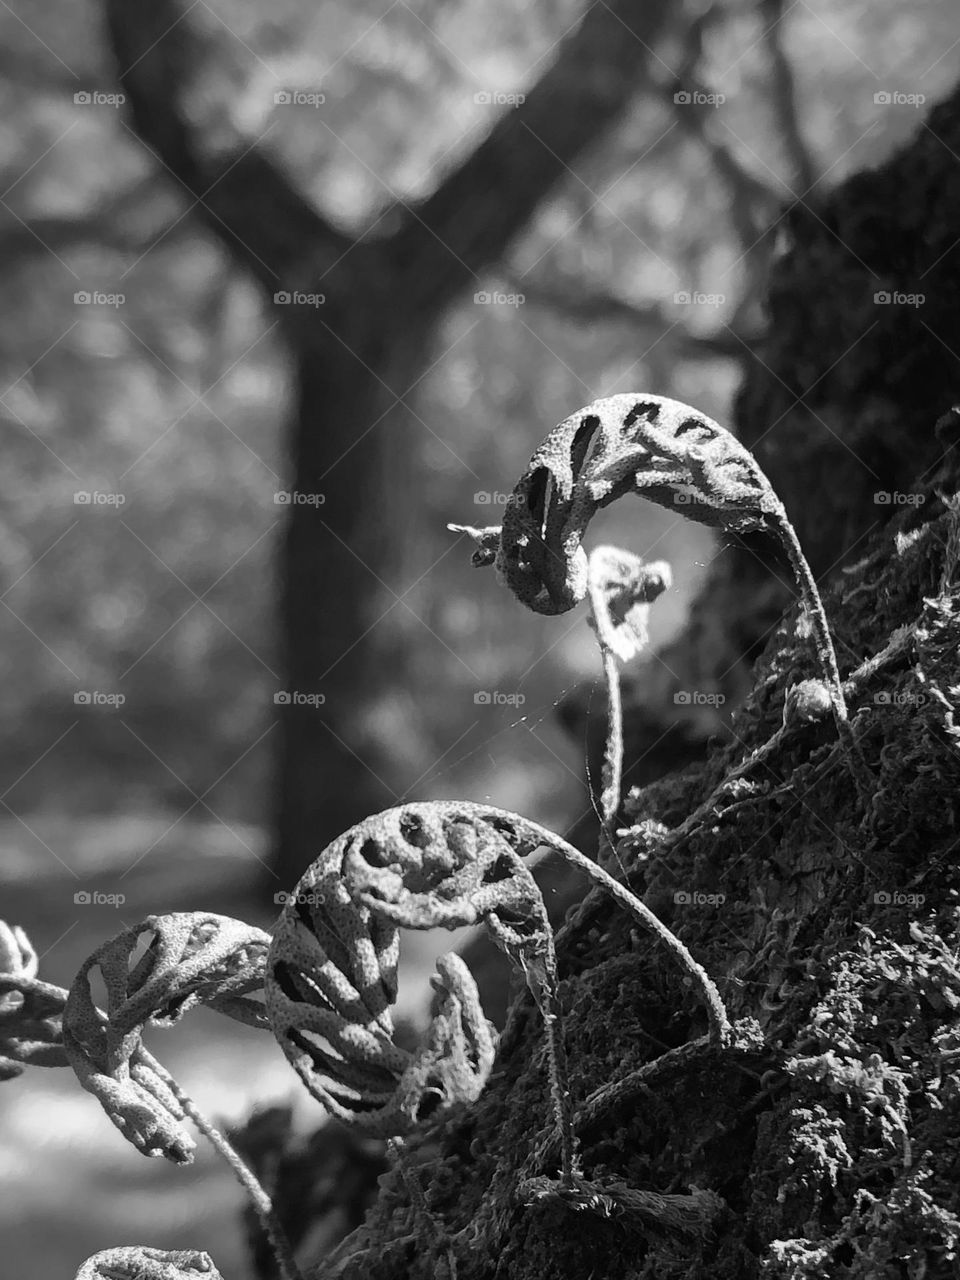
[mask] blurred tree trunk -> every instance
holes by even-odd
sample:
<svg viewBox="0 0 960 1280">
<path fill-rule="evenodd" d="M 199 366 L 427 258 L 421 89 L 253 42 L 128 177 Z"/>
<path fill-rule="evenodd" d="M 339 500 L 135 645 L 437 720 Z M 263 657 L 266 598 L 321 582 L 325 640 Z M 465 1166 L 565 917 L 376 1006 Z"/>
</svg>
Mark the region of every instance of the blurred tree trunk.
<svg viewBox="0 0 960 1280">
<path fill-rule="evenodd" d="M 291 885 L 334 833 L 347 829 L 361 816 L 393 805 L 399 768 L 388 759 L 388 750 L 402 754 L 403 741 L 387 743 L 364 718 L 397 674 L 402 655 L 388 652 L 375 632 L 379 616 L 398 606 L 391 591 L 402 549 L 387 517 L 396 502 L 388 500 L 379 463 L 384 433 L 393 434 L 392 450 L 413 448 L 411 424 L 405 406 L 396 399 L 414 382 L 422 366 L 429 336 L 414 317 L 406 318 L 394 302 L 359 293 L 342 301 L 343 313 L 324 311 L 327 322 L 336 333 L 356 331 L 368 306 L 391 313 L 397 328 L 392 334 L 373 326 L 348 349 L 327 341 L 305 346 L 299 355 L 297 416 L 293 446 L 295 486 L 303 494 L 323 494 L 322 505 L 298 504 L 290 508 L 281 573 L 284 661 L 290 690 L 321 693 L 325 701 L 317 708 L 307 704 L 285 706 L 279 777 L 279 872 L 284 885 Z M 392 479 L 403 501 L 416 504 L 416 469 L 401 466 Z"/>
<path fill-rule="evenodd" d="M 216 42 L 194 29 L 178 0 L 105 0 L 115 56 L 138 134 L 190 197 L 208 228 L 272 296 L 280 290 L 324 293 L 323 308 L 285 308 L 283 318 L 299 376 L 291 443 L 294 465 L 292 488 L 302 494 L 324 494 L 323 505 L 291 505 L 282 566 L 282 639 L 289 693 L 325 695 L 323 706 L 283 705 L 276 871 L 289 886 L 322 846 L 356 820 L 393 802 L 409 782 L 369 722 L 369 712 L 399 655 L 377 655 L 370 631 L 389 602 L 392 535 L 382 518 L 382 470 L 378 446 L 384 432 L 409 430 L 410 410 L 398 403 L 423 373 L 434 329 L 455 297 L 480 285 L 481 272 L 496 263 L 570 165 L 610 128 L 644 85 L 669 9 L 667 0 L 618 0 L 588 7 L 580 25 L 559 44 L 555 60 L 518 108 L 504 113 L 486 139 L 414 210 L 399 206 L 385 221 L 397 229 L 383 240 L 351 239 L 330 226 L 261 150 L 244 138 L 220 152 L 196 105 L 209 100 L 219 53 Z M 406 475 L 414 503 L 416 476 Z"/>
<path fill-rule="evenodd" d="M 535 1155 L 552 1122 L 540 1020 L 529 996 L 514 1003 L 487 1090 L 466 1114 L 441 1126 L 414 1152 L 437 1224 L 451 1238 L 460 1280 L 892 1280 L 955 1280 L 960 1249 L 960 915 L 957 880 L 960 815 L 960 412 L 960 249 L 960 90 L 933 111 L 910 144 L 875 171 L 855 175 L 827 197 L 789 213 L 787 248 L 774 264 L 769 294 L 770 334 L 739 395 L 737 426 L 782 496 L 823 586 L 854 730 L 876 783 L 864 813 L 831 722 L 794 724 L 771 753 L 718 795 L 723 779 L 782 727 L 786 690 L 814 673 L 809 638 L 802 634 L 778 559 L 754 537 L 719 558 L 691 627 L 665 656 L 681 687 L 730 688 L 732 668 L 759 654 L 751 691 L 733 720 L 733 737 L 703 764 L 652 782 L 628 801 L 630 828 L 618 851 L 634 887 L 715 977 L 737 1030 L 730 1047 L 661 1056 L 705 1033 L 705 1015 L 671 960 L 602 895 L 591 895 L 558 939 L 566 1043 L 585 1174 L 603 1193 L 525 1203 L 525 1180 L 557 1173 L 556 1159 Z M 313 1273 L 317 1280 L 428 1276 L 439 1266 L 426 1236 L 414 1240 L 405 1187 L 393 1174 L 363 1227 Z M 584 1100 L 611 1081 L 621 1084 L 611 1104 L 586 1115 Z M 702 824 L 666 840 L 705 801 Z"/>
</svg>

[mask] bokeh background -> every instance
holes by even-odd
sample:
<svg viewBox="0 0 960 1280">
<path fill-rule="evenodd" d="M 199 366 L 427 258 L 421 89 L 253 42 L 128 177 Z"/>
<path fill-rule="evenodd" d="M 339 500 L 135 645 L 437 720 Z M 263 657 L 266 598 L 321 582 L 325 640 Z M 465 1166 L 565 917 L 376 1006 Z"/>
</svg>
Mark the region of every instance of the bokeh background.
<svg viewBox="0 0 960 1280">
<path fill-rule="evenodd" d="M 0 916 L 29 929 L 48 979 L 66 985 L 97 943 L 154 911 L 209 907 L 269 926 L 303 856 L 277 842 L 285 710 L 292 695 L 281 602 L 295 476 L 293 430 L 304 360 L 290 318 L 313 327 L 309 359 L 319 365 L 350 342 L 322 303 L 270 298 L 169 167 L 139 139 L 111 36 L 115 5 L 14 0 L 0 9 L 0 418 L 5 450 L 0 482 Z M 563 727 L 565 700 L 604 706 L 596 646 L 582 611 L 555 620 L 532 616 L 469 562 L 469 546 L 446 523 L 492 524 L 539 438 L 571 411 L 600 396 L 641 389 L 677 397 L 729 424 L 732 395 L 764 322 L 761 290 L 785 210 L 891 153 L 957 78 L 960 32 L 950 0 L 904 6 L 892 0 L 686 3 L 664 22 L 616 122 L 584 147 L 489 266 L 431 319 L 420 363 L 398 358 L 404 422 L 389 433 L 357 419 L 352 459 L 364 468 L 354 504 L 386 536 L 363 543 L 349 587 L 320 601 L 346 656 L 314 685 L 317 752 L 304 785 L 316 792 L 316 853 L 337 829 L 324 829 L 323 788 L 366 811 L 367 797 L 484 799 L 568 831 L 587 809 L 584 733 Z M 176 10 L 177 40 L 203 57 L 176 109 L 208 150 L 263 153 L 341 237 L 369 245 L 440 187 L 508 113 L 520 112 L 588 8 L 581 3 L 200 0 Z M 251 1275 L 237 1222 L 241 1193 L 206 1155 L 189 1172 L 144 1162 L 65 1073 L 34 1071 L 0 1091 L 0 1274 L 59 1280 L 97 1249 L 128 1242 L 207 1248 L 232 1280 Z M 304 1128 L 321 1120 L 271 1042 L 201 1012 L 156 1048 L 204 1107 L 236 1122 L 257 1102 L 291 1101 Z M 678 632 L 709 563 L 724 547 L 674 514 L 634 503 L 602 514 L 590 535 L 672 563 L 675 585 L 652 612 L 654 648 Z M 450 939 L 414 938 L 401 1007 L 415 1023 L 426 1015 L 428 965 Z M 333 538 L 349 542 L 358 525 L 336 529 L 337 492 L 359 473 L 331 466 L 325 484 Z M 370 292 L 358 271 L 356 312 L 405 304 Z M 302 277 L 321 296 L 329 259 Z M 350 404 L 338 404 L 338 431 L 351 431 Z"/>
</svg>

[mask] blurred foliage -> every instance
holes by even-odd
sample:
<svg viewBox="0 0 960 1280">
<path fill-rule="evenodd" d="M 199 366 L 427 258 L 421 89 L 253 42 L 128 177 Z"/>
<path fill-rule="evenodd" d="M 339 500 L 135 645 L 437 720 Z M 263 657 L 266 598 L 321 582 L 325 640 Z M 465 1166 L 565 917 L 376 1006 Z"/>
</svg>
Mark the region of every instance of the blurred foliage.
<svg viewBox="0 0 960 1280">
<path fill-rule="evenodd" d="M 15 2 L 0 13 L 0 252 L 7 303 L 0 318 L 0 410 L 6 450 L 0 480 L 0 801 L 15 813 L 185 810 L 253 823 L 267 818 L 275 694 L 283 689 L 275 635 L 276 562 L 285 509 L 273 497 L 289 485 L 283 424 L 291 385 L 276 315 L 191 220 L 189 203 L 138 143 L 117 106 L 73 96 L 116 92 L 96 6 Z M 686 335 L 726 335 L 731 352 L 763 322 L 756 303 L 771 239 L 752 247 L 735 225 L 732 189 L 718 177 L 718 151 L 728 151 L 759 226 L 798 194 L 793 157 L 775 118 L 776 77 L 756 6 L 735 2 L 703 16 L 702 86 L 727 97 L 696 134 L 672 100 L 685 54 L 678 42 L 657 52 L 662 84 L 646 87 L 620 128 L 551 195 L 486 290 L 525 297 L 519 304 L 462 301 L 437 335 L 434 365 L 413 393 L 421 423 L 411 491 L 394 492 L 383 514 L 405 551 L 402 569 L 370 616 L 382 653 L 404 652 L 394 689 L 374 706 L 366 732 L 397 743 L 412 797 L 470 795 L 559 822 L 572 818 L 584 751 L 565 740 L 552 709 L 563 689 L 600 673 L 586 620 L 532 619 L 469 562 L 444 529 L 447 519 L 494 523 L 497 503 L 476 503 L 477 492 L 508 493 L 538 439 L 573 409 L 597 397 L 639 387 L 685 400 L 725 422 L 740 369 L 737 357 L 689 344 Z M 187 108 L 210 135 L 236 130 L 278 157 L 333 221 L 354 233 L 384 234 L 391 202 L 416 200 L 483 137 L 502 107 L 481 98 L 523 92 L 542 72 L 581 6 L 507 3 L 261 3 L 222 0 L 193 7 L 187 20 L 218 49 L 219 80 L 202 86 Z M 797 80 L 799 118 L 821 189 L 886 154 L 918 126 L 915 108 L 875 103 L 878 90 L 939 96 L 956 76 L 955 7 L 943 0 L 905 9 L 891 1 L 818 0 L 790 7 L 779 28 Z M 714 546 L 668 512 L 620 507 L 598 521 L 594 536 L 673 561 L 676 588 L 653 611 L 654 643 L 677 630 Z M 524 705 L 475 705 L 477 688 L 524 694 Z M 324 95 L 319 107 L 274 102 L 281 90 Z M 75 703 L 79 692 L 124 696 L 122 706 Z M 75 493 L 122 494 L 124 503 L 75 504 Z M 679 291 L 723 296 L 717 305 L 675 303 Z M 74 301 L 82 293 L 123 296 L 123 303 Z M 383 440 L 384 475 L 397 464 Z"/>
</svg>

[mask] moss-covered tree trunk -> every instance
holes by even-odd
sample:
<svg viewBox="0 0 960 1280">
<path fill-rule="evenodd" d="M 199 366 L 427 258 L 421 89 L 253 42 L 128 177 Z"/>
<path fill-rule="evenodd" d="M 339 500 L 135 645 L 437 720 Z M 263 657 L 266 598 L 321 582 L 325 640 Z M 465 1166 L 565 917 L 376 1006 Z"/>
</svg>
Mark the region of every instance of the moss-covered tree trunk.
<svg viewBox="0 0 960 1280">
<path fill-rule="evenodd" d="M 724 554 L 686 635 L 668 656 L 684 687 L 732 689 L 735 669 L 756 659 L 750 694 L 733 718 L 733 736 L 703 763 L 653 783 L 627 801 L 632 825 L 618 850 L 638 893 L 688 944 L 718 983 L 739 1031 L 733 1047 L 654 1059 L 704 1033 L 703 1011 L 666 956 L 602 896 L 568 923 L 559 944 L 566 1041 L 577 1111 L 594 1090 L 640 1071 L 615 1102 L 580 1127 L 585 1174 L 660 1195 L 713 1193 L 722 1203 L 706 1238 L 677 1231 L 657 1213 L 521 1204 L 520 1182 L 545 1172 L 533 1154 L 551 1123 L 541 1026 L 529 997 L 514 1004 L 492 1080 L 471 1112 L 426 1138 L 418 1152 L 430 1210 L 456 1242 L 459 1280 L 736 1277 L 946 1280 L 960 1274 L 960 995 L 957 802 L 960 765 L 960 510 L 955 399 L 960 400 L 960 93 L 934 110 L 912 143 L 879 170 L 854 176 L 814 208 L 797 207 L 788 217 L 790 244 L 775 265 L 770 286 L 770 337 L 742 388 L 735 425 L 779 490 L 823 587 L 855 732 L 876 782 L 869 809 L 862 811 L 831 722 L 798 725 L 767 760 L 736 781 L 695 829 L 670 836 L 744 757 L 781 727 L 786 689 L 814 672 L 778 558 L 757 538 Z M 443 1264 L 417 1229 L 403 1184 L 391 1174 L 361 1234 L 316 1274 L 381 1280 L 437 1274 Z"/>
</svg>

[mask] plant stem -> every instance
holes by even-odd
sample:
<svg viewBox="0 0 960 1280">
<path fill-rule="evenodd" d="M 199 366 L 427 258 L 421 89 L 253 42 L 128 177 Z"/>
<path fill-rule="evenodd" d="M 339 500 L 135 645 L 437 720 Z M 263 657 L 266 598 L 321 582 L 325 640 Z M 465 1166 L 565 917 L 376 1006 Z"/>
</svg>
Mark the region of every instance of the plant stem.
<svg viewBox="0 0 960 1280">
<path fill-rule="evenodd" d="M 616 830 L 616 819 L 619 808 L 622 786 L 623 730 L 621 687 L 618 659 L 611 649 L 600 640 L 600 644 L 608 696 L 608 728 L 603 766 L 601 804 L 603 831 L 610 850 L 615 851 Z"/>
<path fill-rule="evenodd" d="M 551 832 L 548 846 L 558 852 L 565 860 L 577 866 L 604 888 L 633 915 L 640 925 L 658 938 L 693 979 L 699 989 L 707 1009 L 711 1038 L 714 1042 L 725 1043 L 730 1036 L 730 1025 L 722 999 L 713 981 L 684 944 L 632 891 L 609 875 L 605 870 Z"/>
<path fill-rule="evenodd" d="M 276 1216 L 271 1200 L 256 1176 L 229 1141 L 200 1110 L 197 1105 L 163 1066 L 141 1045 L 140 1054 L 144 1062 L 161 1077 L 198 1129 L 225 1160 L 248 1195 L 272 1247 L 283 1280 L 302 1280 L 292 1249 Z"/>
<path fill-rule="evenodd" d="M 782 507 L 775 520 L 780 540 L 788 556 L 801 591 L 802 598 L 813 627 L 815 646 L 825 680 L 830 689 L 834 719 L 839 737 L 847 752 L 850 767 L 861 804 L 865 809 L 869 806 L 874 788 L 874 781 L 850 725 L 832 637 L 817 585 L 786 511 Z"/>
<path fill-rule="evenodd" d="M 719 819 L 721 815 L 716 812 L 716 806 L 732 783 L 741 778 L 756 766 L 764 762 L 779 748 L 787 733 L 787 726 L 782 726 L 764 743 L 755 749 L 733 769 L 726 773 L 711 793 L 681 824 L 674 828 L 662 839 L 661 847 L 666 848 L 673 846 L 699 828 L 703 823 L 711 818 Z"/>
<path fill-rule="evenodd" d="M 527 982 L 543 1020 L 548 1058 L 548 1073 L 560 1147 L 561 1180 L 564 1185 L 572 1185 L 579 1170 L 569 1086 L 569 1073 L 565 1047 L 563 1041 L 558 988 L 559 984 L 553 935 L 551 929 L 548 934 L 548 946 L 545 956 L 532 959 L 524 956 L 522 962 Z"/>
</svg>

